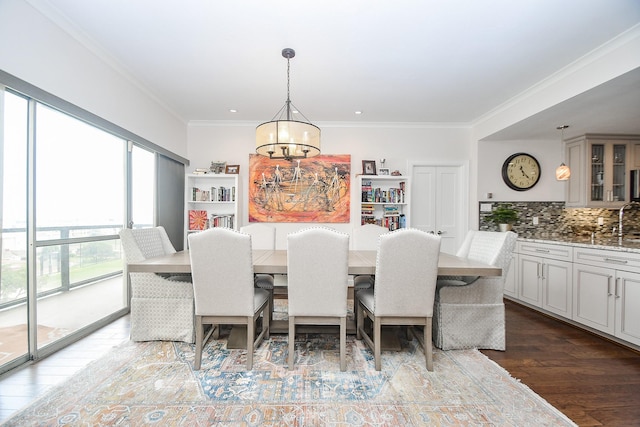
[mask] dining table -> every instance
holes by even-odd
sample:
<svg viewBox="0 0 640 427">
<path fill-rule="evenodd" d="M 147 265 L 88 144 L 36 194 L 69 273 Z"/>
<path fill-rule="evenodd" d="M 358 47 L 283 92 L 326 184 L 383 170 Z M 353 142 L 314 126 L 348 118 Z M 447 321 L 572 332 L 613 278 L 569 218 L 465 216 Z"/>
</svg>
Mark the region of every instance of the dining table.
<svg viewBox="0 0 640 427">
<path fill-rule="evenodd" d="M 480 262 L 441 252 L 438 261 L 438 276 L 500 276 L 502 272 L 501 268 Z M 142 272 L 153 273 L 191 273 L 190 259 L 188 250 L 177 251 L 177 252 L 127 264 L 128 273 Z M 254 249 L 252 255 L 254 273 L 261 273 L 279 275 L 287 275 L 287 251 L 282 249 L 270 250 L 264 250 Z M 348 271 L 349 275 L 375 275 L 377 250 L 349 250 Z M 240 327 L 234 327 L 228 339 L 227 348 L 243 348 L 246 342 L 242 335 L 244 328 Z M 273 319 L 270 325 L 270 333 L 288 333 L 288 321 Z M 386 336 L 383 330 L 383 349 L 397 349 L 398 341 Z M 279 296 L 286 298 L 286 280 L 277 282 L 282 286 L 278 286 Z M 352 319 L 348 321 L 347 333 L 355 333 L 355 323 Z M 353 289 L 351 285 L 348 294 L 351 300 L 353 297 Z"/>
<path fill-rule="evenodd" d="M 480 262 L 441 252 L 438 261 L 438 276 L 498 276 L 502 274 L 501 268 Z M 127 264 L 128 272 L 177 273 L 191 273 L 191 267 L 188 249 L 177 252 Z M 258 250 L 252 251 L 254 273 L 287 274 L 287 250 Z M 375 275 L 377 251 L 373 250 L 349 250 L 348 273 L 352 275 Z"/>
</svg>

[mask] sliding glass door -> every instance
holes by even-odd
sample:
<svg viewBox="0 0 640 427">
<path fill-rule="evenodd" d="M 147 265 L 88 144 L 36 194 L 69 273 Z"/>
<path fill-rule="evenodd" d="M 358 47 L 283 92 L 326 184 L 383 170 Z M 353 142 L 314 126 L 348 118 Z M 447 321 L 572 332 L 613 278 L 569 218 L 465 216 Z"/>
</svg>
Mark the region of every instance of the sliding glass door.
<svg viewBox="0 0 640 427">
<path fill-rule="evenodd" d="M 98 329 L 130 311 L 128 281 L 123 276 L 123 259 L 118 232 L 124 227 L 149 227 L 159 224 L 165 226 L 176 247 L 181 247 L 183 239 L 184 168 L 188 160 L 84 109 L 0 70 L 0 374 L 30 360 L 38 360 Z"/>
<path fill-rule="evenodd" d="M 0 92 L 0 105 L 4 106 L 4 114 L 0 116 L 4 131 L 0 137 L 2 180 L 0 201 L 1 205 L 0 212 L 2 216 L 0 239 L 1 266 L 0 271 L 0 341 L 0 366 L 20 363 L 28 360 L 29 344 L 28 338 L 27 281 L 27 261 L 28 249 L 26 228 L 27 220 L 27 173 L 28 103 L 26 99 L 10 93 L 5 93 L 3 104 Z"/>
<path fill-rule="evenodd" d="M 123 264 L 118 231 L 134 219 L 138 226 L 154 226 L 155 166 L 155 153 L 135 145 L 129 141 L 34 100 L 9 91 L 0 92 L 0 110 L 2 186 L 1 204 L 0 334 L 0 373 L 32 359 L 43 357 L 128 311 L 128 288 L 122 274 Z"/>
<path fill-rule="evenodd" d="M 72 333 L 112 314 L 126 308 L 126 289 L 120 279 L 122 265 L 119 240 L 117 234 L 125 222 L 126 185 L 125 180 L 127 141 L 54 109 L 38 103 L 35 108 L 34 152 L 35 156 L 34 191 L 35 195 L 34 240 L 36 307 L 38 330 L 50 337 L 50 342 Z"/>
</svg>

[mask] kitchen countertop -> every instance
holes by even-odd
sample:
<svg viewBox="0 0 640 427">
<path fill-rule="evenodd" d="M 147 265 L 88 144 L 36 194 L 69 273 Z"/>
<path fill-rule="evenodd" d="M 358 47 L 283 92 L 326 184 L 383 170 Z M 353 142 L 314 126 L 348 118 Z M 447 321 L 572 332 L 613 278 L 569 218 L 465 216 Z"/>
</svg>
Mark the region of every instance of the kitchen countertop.
<svg viewBox="0 0 640 427">
<path fill-rule="evenodd" d="M 568 245 L 576 247 L 611 250 L 615 251 L 640 253 L 640 238 L 624 238 L 620 245 L 617 237 L 596 238 L 592 244 L 590 237 L 584 236 L 557 236 L 539 235 L 537 236 L 521 237 L 517 240 L 524 242 L 546 243 L 564 245 Z"/>
</svg>

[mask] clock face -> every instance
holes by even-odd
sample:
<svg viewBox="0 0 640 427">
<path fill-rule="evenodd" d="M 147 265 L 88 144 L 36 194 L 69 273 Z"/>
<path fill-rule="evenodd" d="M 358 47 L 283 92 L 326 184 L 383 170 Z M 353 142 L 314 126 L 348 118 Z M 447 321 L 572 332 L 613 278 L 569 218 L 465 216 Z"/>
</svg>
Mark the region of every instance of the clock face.
<svg viewBox="0 0 640 427">
<path fill-rule="evenodd" d="M 511 188 L 517 191 L 523 191 L 528 190 L 537 184 L 540 177 L 540 165 L 534 157 L 525 153 L 516 153 L 507 158 L 504 163 L 502 169 L 502 174 L 504 182 Z"/>
</svg>

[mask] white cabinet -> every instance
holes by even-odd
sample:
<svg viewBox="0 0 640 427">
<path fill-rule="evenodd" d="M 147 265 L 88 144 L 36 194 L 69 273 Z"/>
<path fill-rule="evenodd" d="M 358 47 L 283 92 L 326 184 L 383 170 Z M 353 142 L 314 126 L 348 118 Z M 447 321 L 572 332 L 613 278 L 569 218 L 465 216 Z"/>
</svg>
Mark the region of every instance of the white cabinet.
<svg viewBox="0 0 640 427">
<path fill-rule="evenodd" d="M 358 177 L 358 184 L 360 191 L 360 218 L 361 224 L 372 223 L 386 227 L 390 230 L 410 227 L 409 216 L 410 190 L 410 182 L 409 178 L 401 176 L 362 175 Z"/>
<path fill-rule="evenodd" d="M 226 227 L 237 229 L 238 223 L 239 201 L 239 174 L 206 174 L 202 175 L 190 174 L 186 176 L 185 201 L 185 241 L 188 234 L 215 227 Z M 187 247 L 187 240 L 184 245 Z"/>
<path fill-rule="evenodd" d="M 572 246 L 522 242 L 518 242 L 517 250 L 518 254 L 517 281 L 518 299 L 529 304 L 570 319 L 572 312 L 572 258 L 573 250 Z"/>
<path fill-rule="evenodd" d="M 567 182 L 566 205 L 574 207 L 619 207 L 629 200 L 629 171 L 635 167 L 635 156 L 634 149 L 640 136 L 635 135 L 612 135 L 589 134 L 567 140 L 566 147 L 566 155 L 567 163 L 571 169 L 571 177 Z"/>
<path fill-rule="evenodd" d="M 622 252 L 583 248 L 576 248 L 574 256 L 574 287 L 573 320 L 598 330 L 640 346 L 640 255 L 627 252 Z"/>
</svg>

